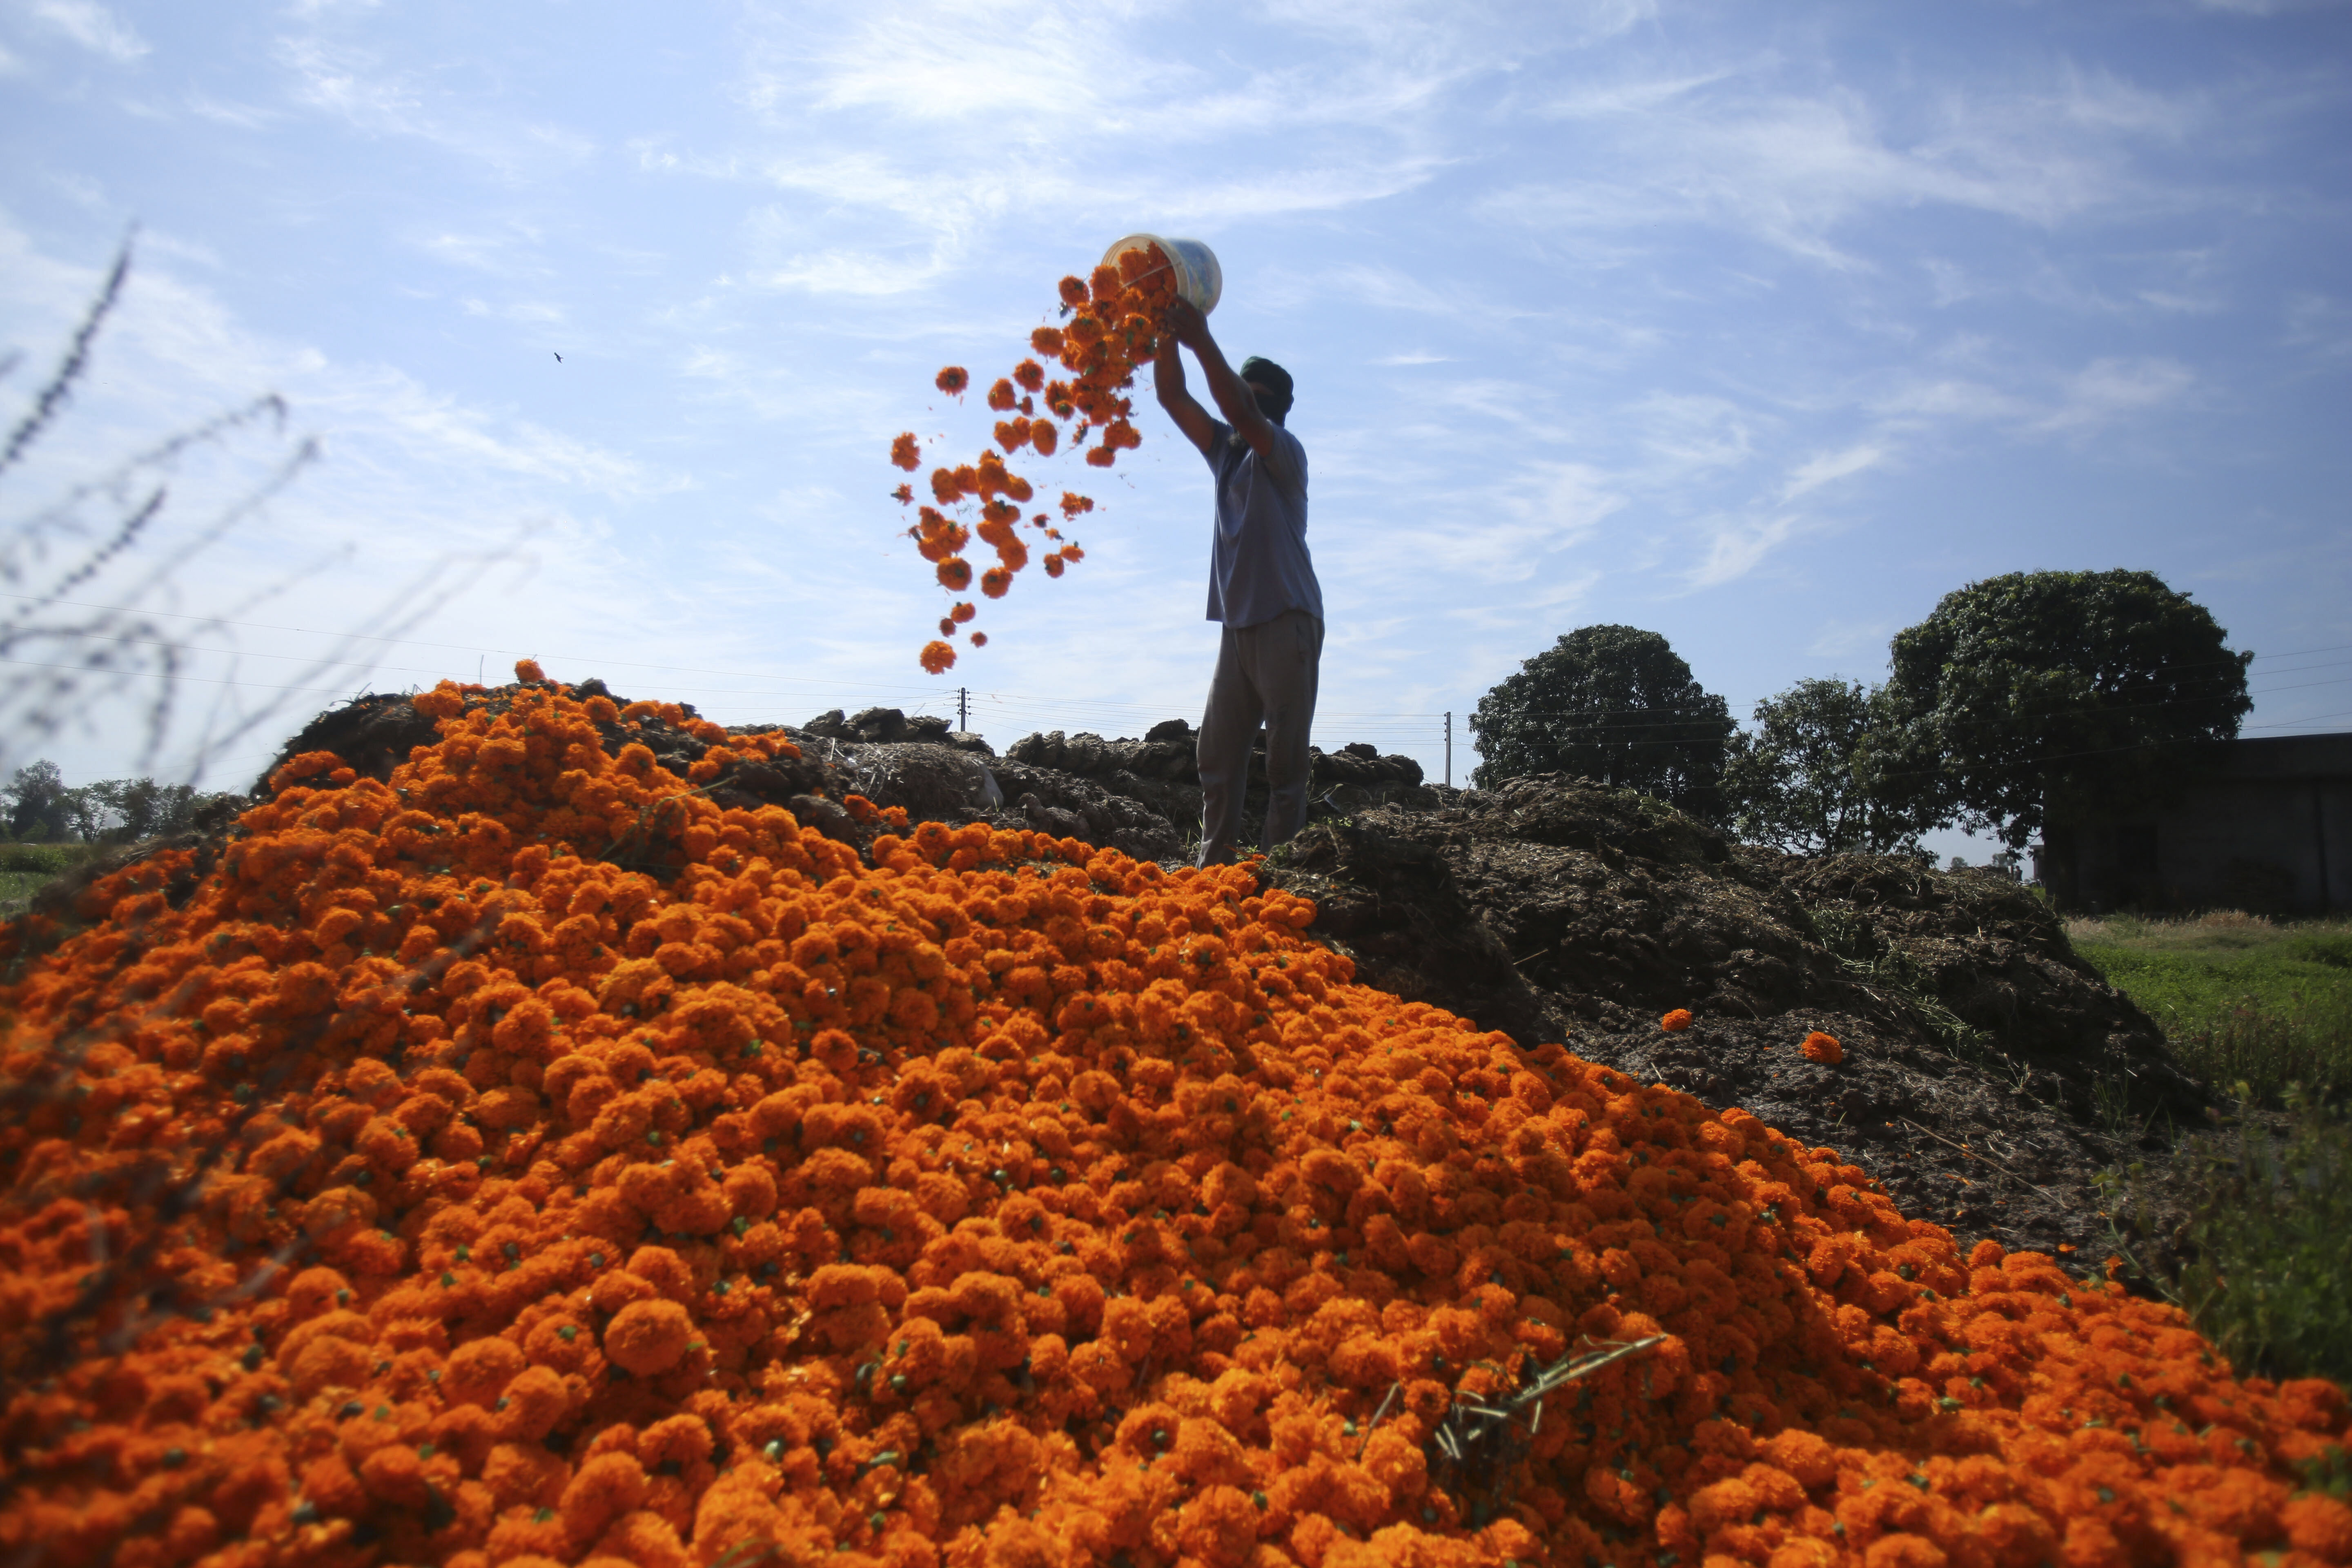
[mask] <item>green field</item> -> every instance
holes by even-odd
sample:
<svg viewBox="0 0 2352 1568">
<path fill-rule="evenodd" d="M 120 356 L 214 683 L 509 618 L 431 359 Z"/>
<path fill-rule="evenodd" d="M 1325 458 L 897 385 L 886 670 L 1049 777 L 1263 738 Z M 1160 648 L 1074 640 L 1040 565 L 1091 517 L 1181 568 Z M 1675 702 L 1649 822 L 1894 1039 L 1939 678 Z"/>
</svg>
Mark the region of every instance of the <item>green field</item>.
<svg viewBox="0 0 2352 1568">
<path fill-rule="evenodd" d="M 2261 917 L 2227 911 L 2174 921 L 2120 916 L 2070 921 L 2067 931 L 2078 952 L 2159 1022 L 2189 1070 L 2232 1098 L 2278 1107 L 2293 1097 L 2340 1105 L 2352 1097 L 2352 921 L 2275 923 Z"/>
<path fill-rule="evenodd" d="M 35 890 L 57 875 L 86 858 L 92 851 L 80 844 L 0 843 L 0 919 L 11 919 L 24 910 Z"/>
<path fill-rule="evenodd" d="M 2187 1066 L 2238 1111 L 2224 1131 L 2184 1132 L 2160 1172 L 2143 1162 L 2117 1174 L 2118 1188 L 2145 1190 L 2150 1182 L 2188 1196 L 2187 1222 L 2171 1237 L 2184 1262 L 2158 1274 L 2160 1285 L 2242 1368 L 2277 1376 L 2324 1375 L 2352 1383 L 2352 921 L 2281 923 L 2230 910 L 2177 921 L 2116 916 L 2069 922 L 2075 949 L 2158 1020 Z"/>
</svg>

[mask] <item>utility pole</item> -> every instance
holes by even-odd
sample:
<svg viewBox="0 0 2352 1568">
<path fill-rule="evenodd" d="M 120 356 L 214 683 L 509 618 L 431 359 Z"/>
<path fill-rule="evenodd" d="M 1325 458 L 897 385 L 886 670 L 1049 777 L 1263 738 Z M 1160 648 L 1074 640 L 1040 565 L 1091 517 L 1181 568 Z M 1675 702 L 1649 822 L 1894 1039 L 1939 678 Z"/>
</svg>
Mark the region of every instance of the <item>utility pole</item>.
<svg viewBox="0 0 2352 1568">
<path fill-rule="evenodd" d="M 959 709 L 958 728 L 960 731 L 968 731 L 968 688 L 959 687 Z"/>
<path fill-rule="evenodd" d="M 1444 783 L 1446 787 L 1451 788 L 1451 759 L 1452 750 L 1451 710 L 1444 712 Z"/>
</svg>

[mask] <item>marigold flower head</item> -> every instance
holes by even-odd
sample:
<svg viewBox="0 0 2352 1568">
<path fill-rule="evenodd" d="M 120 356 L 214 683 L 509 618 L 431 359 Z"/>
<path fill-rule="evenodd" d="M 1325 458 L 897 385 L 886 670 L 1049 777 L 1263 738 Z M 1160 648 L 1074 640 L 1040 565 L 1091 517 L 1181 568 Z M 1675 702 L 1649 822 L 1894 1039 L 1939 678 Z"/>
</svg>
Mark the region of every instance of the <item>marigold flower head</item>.
<svg viewBox="0 0 2352 1568">
<path fill-rule="evenodd" d="M 1062 575 L 1066 568 L 1065 559 L 1057 550 L 1043 557 L 1042 564 L 1048 576 L 1056 579 Z"/>
<path fill-rule="evenodd" d="M 952 556 L 938 563 L 936 571 L 937 581 L 950 593 L 961 593 L 970 586 L 973 572 L 969 563 L 960 556 Z"/>
<path fill-rule="evenodd" d="M 933 640 L 926 643 L 920 651 L 919 661 L 921 668 L 928 673 L 935 675 L 943 673 L 956 663 L 957 653 L 954 647 L 945 641 Z"/>
<path fill-rule="evenodd" d="M 919 442 L 912 432 L 903 432 L 893 438 L 889 458 L 894 465 L 909 472 L 915 472 L 920 466 Z"/>
<path fill-rule="evenodd" d="M 944 616 L 938 623 L 939 630 L 942 638 L 951 638 L 957 634 L 957 623 L 951 618 Z"/>
<path fill-rule="evenodd" d="M 1829 1034 L 1814 1030 L 1805 1037 L 1801 1047 L 1801 1053 L 1809 1060 L 1833 1066 L 1843 1060 L 1843 1050 L 1839 1041 Z"/>
<path fill-rule="evenodd" d="M 1087 303 L 1088 298 L 1087 282 L 1075 276 L 1066 276 L 1060 280 L 1058 289 L 1060 298 L 1065 304 L 1074 308 Z"/>
<path fill-rule="evenodd" d="M 1002 598 L 1009 589 L 1013 577 L 1012 572 L 1002 566 L 994 566 L 987 569 L 981 576 L 981 590 L 984 595 L 993 598 Z"/>
<path fill-rule="evenodd" d="M 1692 1013 L 1688 1009 L 1677 1008 L 1665 1013 L 1660 1019 L 1661 1028 L 1670 1032 L 1680 1031 L 1690 1027 L 1694 1020 Z"/>
<path fill-rule="evenodd" d="M 517 660 L 513 668 L 517 680 L 526 684 L 536 684 L 544 683 L 547 678 L 542 668 L 535 659 L 526 658 Z"/>
<path fill-rule="evenodd" d="M 903 483 L 890 492 L 891 497 L 902 505 L 910 504 L 914 499 L 914 493 L 910 485 Z"/>
<path fill-rule="evenodd" d="M 970 640 L 974 647 L 982 647 L 987 645 L 988 637 L 986 633 L 975 630 L 969 634 Z"/>
<path fill-rule="evenodd" d="M 1045 374 L 1042 366 L 1034 359 L 1024 359 L 1015 365 L 1013 372 L 1013 379 L 1025 391 L 1032 394 L 1040 393 L 1045 384 Z"/>
<path fill-rule="evenodd" d="M 1116 462 L 1117 448 L 1107 444 L 1100 447 L 1090 448 L 1086 452 L 1086 461 L 1092 467 L 1109 468 Z"/>
<path fill-rule="evenodd" d="M 1033 331 L 1030 341 L 1034 349 L 1039 353 L 1050 358 L 1058 358 L 1063 349 L 1063 333 L 1057 329 L 1050 327 L 1040 327 Z"/>
<path fill-rule="evenodd" d="M 969 384 L 969 374 L 964 368 L 958 366 L 949 366 L 940 370 L 934 383 L 940 391 L 950 395 L 961 395 Z"/>
<path fill-rule="evenodd" d="M 976 606 L 969 602 L 957 602 L 950 610 L 950 619 L 957 624 L 969 623 L 976 615 Z"/>
<path fill-rule="evenodd" d="M 1024 417 L 1017 417 L 1012 420 L 996 422 L 993 430 L 994 438 L 1001 448 L 1009 455 L 1032 440 L 1034 427 L 1031 421 Z"/>
<path fill-rule="evenodd" d="M 1010 378 L 999 378 L 991 387 L 987 396 L 988 406 L 998 411 L 1007 411 L 1013 408 L 1017 401 L 1017 395 Z"/>
<path fill-rule="evenodd" d="M 1030 421 L 1027 436 L 1031 444 L 1041 457 L 1052 457 L 1056 450 L 1059 437 L 1058 428 L 1049 420 L 1039 418 Z"/>
</svg>

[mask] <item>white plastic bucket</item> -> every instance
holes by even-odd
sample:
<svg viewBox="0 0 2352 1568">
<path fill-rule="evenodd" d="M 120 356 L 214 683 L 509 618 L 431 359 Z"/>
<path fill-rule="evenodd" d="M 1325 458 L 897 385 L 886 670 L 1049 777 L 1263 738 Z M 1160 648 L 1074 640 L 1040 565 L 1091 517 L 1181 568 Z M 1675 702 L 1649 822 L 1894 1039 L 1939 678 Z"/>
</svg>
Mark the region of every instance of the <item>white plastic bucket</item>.
<svg viewBox="0 0 2352 1568">
<path fill-rule="evenodd" d="M 1156 244 L 1169 259 L 1175 274 L 1178 292 L 1206 315 L 1213 310 L 1222 294 L 1222 271 L 1216 258 L 1205 244 L 1192 239 L 1167 237 L 1148 233 L 1126 236 L 1108 248 L 1103 258 L 1104 265 L 1115 265 L 1119 256 L 1129 249 L 1145 249 Z"/>
</svg>

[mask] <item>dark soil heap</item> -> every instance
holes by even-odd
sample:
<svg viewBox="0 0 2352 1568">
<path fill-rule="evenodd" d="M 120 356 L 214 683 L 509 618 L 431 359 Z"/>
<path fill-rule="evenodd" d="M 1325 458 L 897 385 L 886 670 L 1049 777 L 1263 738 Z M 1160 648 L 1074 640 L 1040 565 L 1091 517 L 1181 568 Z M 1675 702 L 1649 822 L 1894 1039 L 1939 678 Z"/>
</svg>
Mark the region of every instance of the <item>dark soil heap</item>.
<svg viewBox="0 0 2352 1568">
<path fill-rule="evenodd" d="M 2013 1248 L 2105 1258 L 2114 1239 L 2095 1178 L 2177 1122 L 2204 1120 L 2204 1092 L 2175 1066 L 2154 1023 L 2073 952 L 2053 912 L 2021 886 L 1990 872 L 1943 873 L 1901 858 L 1850 856 L 1807 859 L 1738 845 L 1651 798 L 1565 776 L 1522 778 L 1491 792 L 1428 786 L 1412 760 L 1359 745 L 1314 756 L 1315 821 L 1260 873 L 1318 904 L 1312 934 L 1352 956 L 1365 983 L 1450 1009 L 1531 1047 L 1557 1039 L 1579 1055 L 1754 1116 L 1871 1169 L 1906 1215 Z M 876 831 L 838 804 L 853 794 L 927 820 L 1034 828 L 1161 861 L 1182 858 L 1197 839 L 1200 803 L 1191 727 L 1172 720 L 1133 740 L 1055 732 L 1024 737 L 1003 756 L 942 721 L 879 708 L 793 725 L 802 761 L 733 764 L 702 788 L 722 805 L 782 805 L 830 837 L 862 847 Z M 287 743 L 278 760 L 325 749 L 379 779 L 435 730 L 401 696 L 372 696 L 320 716 Z M 629 731 L 681 777 L 708 748 L 685 731 L 650 721 Z M 46 893 L 32 917 L 70 928 L 76 890 L 120 856 Z M 1843 1043 L 1839 1065 L 1809 1062 L 1797 1047 L 1816 1028 Z M 651 845 L 620 841 L 604 858 L 655 868 Z M 1697 1016 L 1690 1029 L 1665 1033 L 1657 1018 L 1680 1006 Z M 1265 799 L 1261 756 L 1247 806 L 1255 822 Z"/>
</svg>

